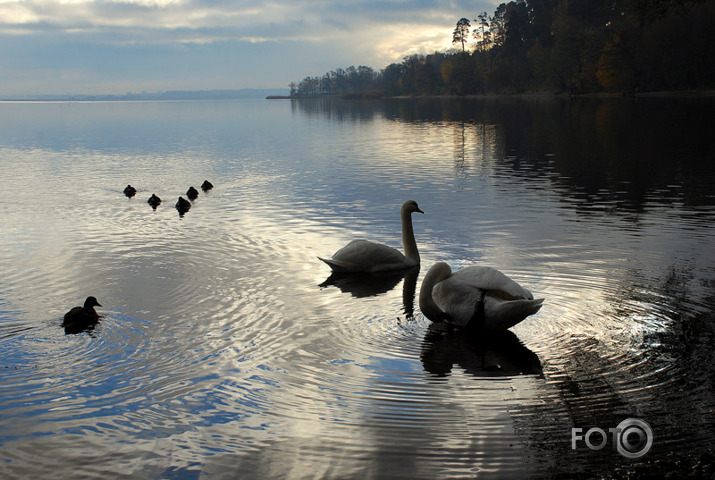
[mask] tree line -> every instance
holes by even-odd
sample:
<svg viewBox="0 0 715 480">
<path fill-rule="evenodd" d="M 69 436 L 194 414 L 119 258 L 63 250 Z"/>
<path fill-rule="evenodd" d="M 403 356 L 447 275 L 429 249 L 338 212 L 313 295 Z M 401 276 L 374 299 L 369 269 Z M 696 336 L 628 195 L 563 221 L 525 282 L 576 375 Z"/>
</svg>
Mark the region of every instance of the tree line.
<svg viewBox="0 0 715 480">
<path fill-rule="evenodd" d="M 481 12 L 472 20 L 464 17 L 457 21 L 452 38 L 454 49 L 425 55 L 411 55 L 380 70 L 365 66 L 342 68 L 289 85 L 293 96 L 312 95 L 458 95 L 544 91 L 575 94 L 606 92 L 636 92 L 715 88 L 715 1 L 711 0 L 517 0 L 500 4 L 492 14 Z"/>
</svg>

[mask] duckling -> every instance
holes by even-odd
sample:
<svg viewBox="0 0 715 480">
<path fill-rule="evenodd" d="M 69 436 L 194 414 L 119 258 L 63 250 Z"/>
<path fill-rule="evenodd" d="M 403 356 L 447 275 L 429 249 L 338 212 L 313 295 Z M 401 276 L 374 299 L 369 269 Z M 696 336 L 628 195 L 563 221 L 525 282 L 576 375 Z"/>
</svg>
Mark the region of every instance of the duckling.
<svg viewBox="0 0 715 480">
<path fill-rule="evenodd" d="M 147 203 L 149 203 L 155 211 L 159 205 L 162 201 L 159 197 L 154 194 L 152 194 L 152 196 L 148 199 Z"/>
<path fill-rule="evenodd" d="M 137 192 L 136 188 L 132 187 L 129 183 L 125 188 L 123 192 L 128 198 L 132 198 Z"/>
<path fill-rule="evenodd" d="M 191 203 L 187 200 L 180 196 L 175 206 L 175 207 L 179 212 L 179 213 L 182 217 L 191 207 Z"/>
<path fill-rule="evenodd" d="M 93 307 L 98 306 L 102 306 L 94 296 L 88 296 L 82 307 L 77 306 L 73 308 L 64 315 L 62 326 L 64 327 L 66 334 L 74 333 L 78 333 L 96 324 L 99 320 L 99 316 Z"/>
<path fill-rule="evenodd" d="M 193 201 L 194 200 L 198 197 L 198 191 L 192 186 L 187 190 L 186 194 L 189 199 Z"/>
<path fill-rule="evenodd" d="M 212 183 L 207 180 L 206 180 L 202 183 L 201 188 L 204 192 L 206 192 L 214 187 Z"/>
</svg>

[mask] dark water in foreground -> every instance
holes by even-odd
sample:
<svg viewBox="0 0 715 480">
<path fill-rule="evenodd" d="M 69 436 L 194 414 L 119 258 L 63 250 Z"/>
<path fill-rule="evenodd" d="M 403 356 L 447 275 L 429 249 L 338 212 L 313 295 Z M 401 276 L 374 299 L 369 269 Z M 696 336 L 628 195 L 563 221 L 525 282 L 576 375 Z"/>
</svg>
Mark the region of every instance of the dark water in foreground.
<svg viewBox="0 0 715 480">
<path fill-rule="evenodd" d="M 0 222 L 0 478 L 518 478 L 620 476 L 645 463 L 681 456 L 699 458 L 715 441 L 714 335 L 715 287 L 715 166 L 712 143 L 712 99 L 522 100 L 492 101 L 390 101 L 376 104 L 270 101 L 144 103 L 0 103 Z M 474 339 L 433 330 L 414 302 L 415 285 L 436 260 L 458 268 L 476 263 L 497 267 L 547 301 L 541 311 L 498 338 Z M 417 276 L 322 286 L 330 271 L 315 257 L 329 255 L 355 236 L 399 246 L 399 205 L 410 197 L 426 212 L 414 220 L 423 267 Z M 652 449 L 637 461 L 619 455 L 610 436 L 602 450 L 590 450 L 581 439 L 572 450 L 572 428 L 614 428 L 629 417 L 646 421 L 652 430 Z M 60 325 L 63 313 L 90 294 L 99 298 L 103 320 L 93 332 L 65 336 Z M 208 178 L 216 185 L 181 218 L 173 207 L 177 197 Z M 145 200 L 154 192 L 166 201 L 154 212 Z M 129 182 L 140 191 L 132 200 L 121 194 Z"/>
</svg>

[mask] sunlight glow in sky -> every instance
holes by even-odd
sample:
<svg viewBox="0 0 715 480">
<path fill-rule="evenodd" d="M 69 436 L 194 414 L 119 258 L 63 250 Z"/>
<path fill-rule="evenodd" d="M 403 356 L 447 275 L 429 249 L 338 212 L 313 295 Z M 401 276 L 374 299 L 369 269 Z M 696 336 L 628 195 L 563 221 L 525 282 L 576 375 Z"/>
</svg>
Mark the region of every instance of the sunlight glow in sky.
<svg viewBox="0 0 715 480">
<path fill-rule="evenodd" d="M 274 0 L 266 2 L 207 0 L 0 0 L 0 95 L 45 94 L 92 94 L 193 89 L 286 88 L 290 82 L 352 65 L 368 65 L 378 70 L 411 54 L 444 51 L 451 47 L 451 34 L 460 17 L 474 18 L 482 11 L 493 12 L 499 1 L 429 0 L 349 0 Z"/>
</svg>

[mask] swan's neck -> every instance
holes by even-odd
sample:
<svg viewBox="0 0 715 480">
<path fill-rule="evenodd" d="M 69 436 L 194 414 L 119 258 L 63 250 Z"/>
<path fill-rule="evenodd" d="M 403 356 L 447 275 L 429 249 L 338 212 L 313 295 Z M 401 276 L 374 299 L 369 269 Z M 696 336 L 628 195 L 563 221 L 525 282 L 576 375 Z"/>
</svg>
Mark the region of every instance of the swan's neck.
<svg viewBox="0 0 715 480">
<path fill-rule="evenodd" d="M 404 209 L 401 211 L 402 233 L 402 240 L 405 256 L 409 259 L 413 261 L 416 265 L 420 263 L 420 258 L 414 234 L 412 221 L 411 212 Z"/>
<path fill-rule="evenodd" d="M 419 303 L 420 309 L 424 316 L 433 322 L 441 322 L 445 316 L 443 311 L 437 306 L 432 297 L 431 290 L 432 292 L 433 285 L 426 285 L 423 281 L 419 296 Z"/>
<path fill-rule="evenodd" d="M 451 270 L 448 265 L 440 262 L 436 264 L 428 271 L 423 280 L 419 294 L 419 305 L 422 312 L 428 319 L 434 322 L 440 322 L 444 320 L 448 317 L 445 313 L 435 302 L 433 296 L 433 289 L 436 284 L 447 278 L 451 275 Z"/>
</svg>

